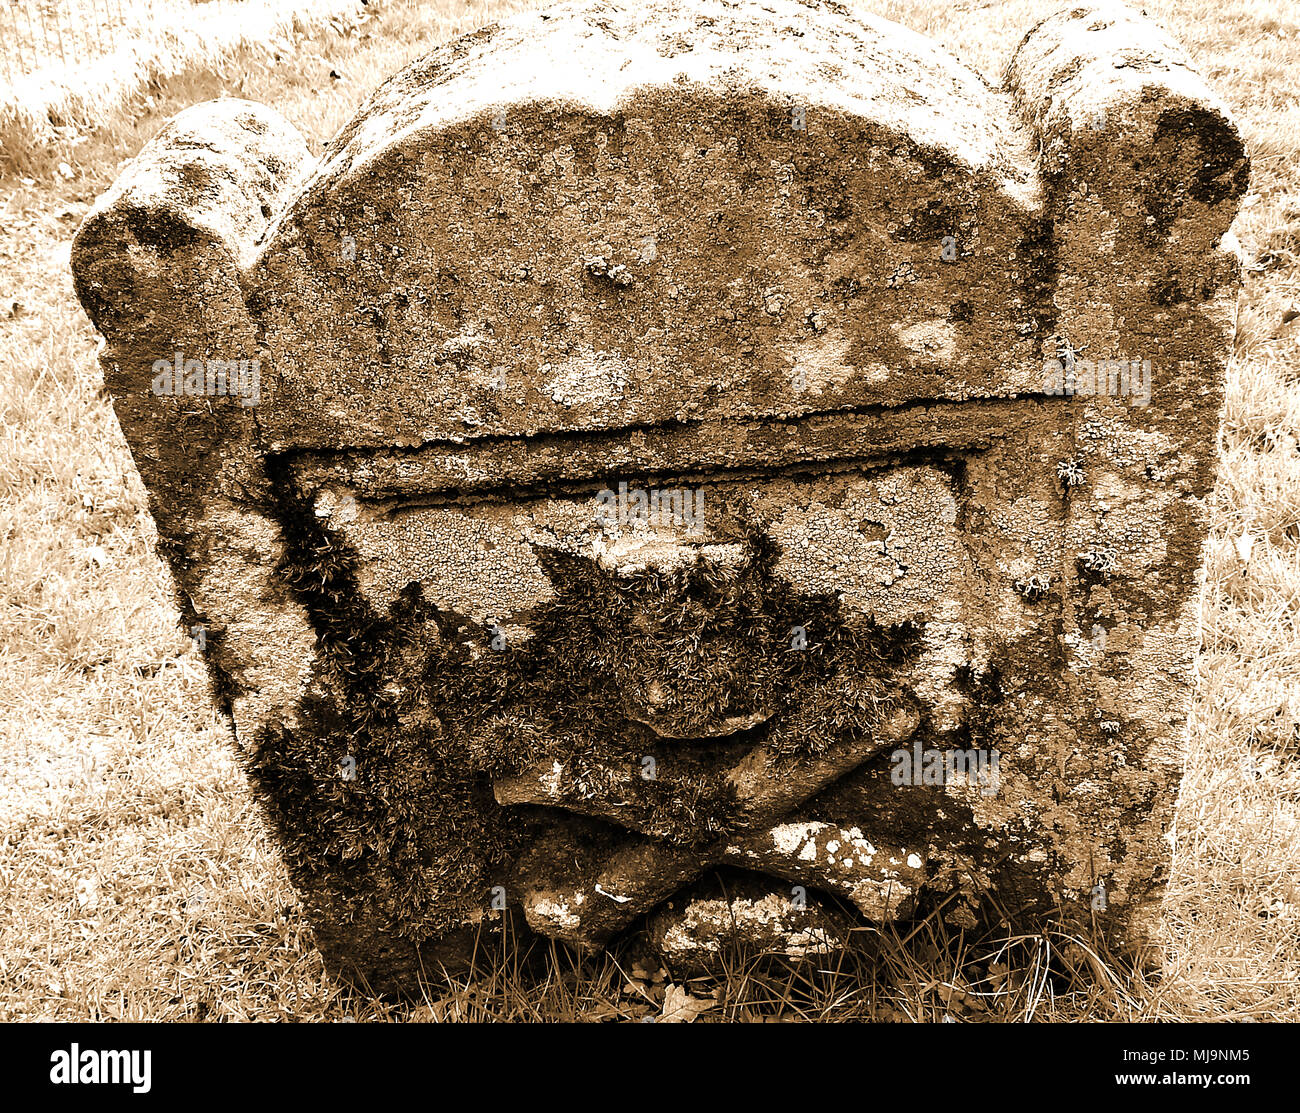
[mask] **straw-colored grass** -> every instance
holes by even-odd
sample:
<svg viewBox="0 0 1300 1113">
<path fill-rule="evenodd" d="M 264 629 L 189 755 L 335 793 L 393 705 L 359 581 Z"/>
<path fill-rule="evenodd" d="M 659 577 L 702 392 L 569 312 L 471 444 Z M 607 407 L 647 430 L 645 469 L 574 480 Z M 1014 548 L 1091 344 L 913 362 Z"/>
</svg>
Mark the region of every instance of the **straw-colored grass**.
<svg viewBox="0 0 1300 1113">
<path fill-rule="evenodd" d="M 133 96 L 172 77 L 201 69 L 222 72 L 237 57 L 256 54 L 273 61 L 281 54 L 291 54 L 295 37 L 326 30 L 341 34 L 362 34 L 373 16 L 360 0 L 213 0 L 202 4 L 187 3 L 141 9 L 133 13 L 128 3 L 125 20 L 106 41 L 115 48 L 81 57 L 70 47 L 55 58 L 50 52 L 50 30 L 41 35 L 41 22 L 23 23 L 15 12 L 11 14 L 12 30 L 26 33 L 43 64 L 0 86 L 0 170 L 21 171 L 42 157 L 47 161 L 73 147 L 80 136 L 125 107 Z M 80 20 L 92 21 L 99 17 L 93 0 L 81 0 Z M 64 24 L 47 16 L 45 26 L 56 31 Z M 18 44 L 13 44 L 12 59 L 28 57 Z M 63 33 L 75 44 L 72 28 Z M 40 12 L 26 13 L 39 21 Z"/>
</svg>

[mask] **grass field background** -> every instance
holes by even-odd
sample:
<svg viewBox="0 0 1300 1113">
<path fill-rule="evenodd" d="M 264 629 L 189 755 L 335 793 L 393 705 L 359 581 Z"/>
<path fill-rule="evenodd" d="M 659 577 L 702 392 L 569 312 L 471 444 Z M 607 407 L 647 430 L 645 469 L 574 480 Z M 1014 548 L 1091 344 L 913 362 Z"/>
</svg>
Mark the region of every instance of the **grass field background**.
<svg viewBox="0 0 1300 1113">
<path fill-rule="evenodd" d="M 380 0 L 126 0 L 3 0 L 0 4 L 0 168 L 14 169 L 33 162 L 45 162 L 61 146 L 75 148 L 90 133 L 124 111 L 136 111 L 132 95 L 202 69 L 223 72 L 225 65 L 236 60 L 243 67 L 256 55 L 272 60 L 297 54 L 295 45 L 311 34 L 328 32 L 365 41 Z"/>
<path fill-rule="evenodd" d="M 1198 685 L 1165 920 L 1166 950 L 1160 974 L 1131 972 L 1063 939 L 963 938 L 928 920 L 901 937 L 868 933 L 838 971 L 787 970 L 737 955 L 725 979 L 672 988 L 632 942 L 610 956 L 585 962 L 551 953 L 521 971 L 515 954 L 488 957 L 474 982 L 433 985 L 425 1002 L 390 1006 L 341 991 L 326 977 L 295 897 L 209 702 L 199 659 L 179 629 L 139 479 L 102 390 L 92 330 L 72 295 L 68 244 L 88 205 L 165 119 L 188 104 L 229 93 L 275 105 L 320 149 L 374 86 L 434 44 L 533 3 L 387 3 L 367 23 L 295 33 L 273 52 L 245 48 L 133 91 L 124 106 L 46 146 L 0 151 L 0 662 L 0 1019 L 602 1019 L 662 1014 L 687 992 L 706 1018 L 874 1017 L 880 1019 L 1300 1019 L 1300 365 L 1300 14 L 1294 5 L 1242 0 L 1151 0 L 1144 9 L 1181 39 L 1237 115 L 1253 159 L 1253 183 L 1235 228 L 1248 261 L 1222 437 L 1222 473 L 1209 552 Z M 943 5 L 897 0 L 854 4 L 928 33 L 993 80 L 1027 28 L 1060 4 L 1037 0 Z"/>
</svg>

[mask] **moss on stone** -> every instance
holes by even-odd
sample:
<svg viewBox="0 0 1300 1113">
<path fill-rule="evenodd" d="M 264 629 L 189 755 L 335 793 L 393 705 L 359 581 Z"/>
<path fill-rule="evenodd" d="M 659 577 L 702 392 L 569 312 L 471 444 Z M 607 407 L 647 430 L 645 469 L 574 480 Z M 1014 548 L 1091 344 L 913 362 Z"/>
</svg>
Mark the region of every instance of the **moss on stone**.
<svg viewBox="0 0 1300 1113">
<path fill-rule="evenodd" d="M 746 540 L 751 558 L 734 569 L 700 562 L 672 572 L 650 570 L 627 577 L 565 554 L 544 554 L 556 598 L 531 619 L 532 637 L 522 645 L 495 652 L 492 628 L 431 605 L 413 583 L 383 616 L 363 600 L 355 577 L 356 554 L 318 519 L 282 473 L 275 477 L 288 553 L 278 572 L 312 617 L 322 652 L 294 728 L 267 729 L 250 757 L 251 772 L 276 822 L 298 883 L 327 893 L 349 915 L 380 916 L 414 940 L 455 927 L 485 906 L 489 888 L 546 820 L 545 811 L 500 808 L 492 799 L 492 781 L 544 760 L 562 764 L 570 791 L 590 799 L 615 790 L 652 833 L 668 842 L 699 846 L 732 832 L 738 805 L 725 773 L 747 749 L 761 742 L 791 762 L 872 730 L 891 707 L 919 630 L 846 621 L 834 596 L 800 595 L 773 577 L 778 548 L 756 532 Z M 773 725 L 759 724 L 739 738 L 663 739 L 628 716 L 656 680 L 665 698 L 665 722 L 682 727 L 723 715 L 770 714 Z M 646 754 L 656 758 L 657 776 L 610 778 L 611 769 L 637 770 Z M 788 631 L 796 624 L 808 631 L 807 648 L 791 649 Z M 344 759 L 354 762 L 355 778 L 345 777 Z"/>
</svg>

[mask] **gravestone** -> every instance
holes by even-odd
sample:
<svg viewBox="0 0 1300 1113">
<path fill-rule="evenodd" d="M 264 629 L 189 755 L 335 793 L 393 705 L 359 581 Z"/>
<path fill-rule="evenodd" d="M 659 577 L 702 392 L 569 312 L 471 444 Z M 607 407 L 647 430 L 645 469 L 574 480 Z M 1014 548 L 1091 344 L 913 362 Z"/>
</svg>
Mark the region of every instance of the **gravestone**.
<svg viewBox="0 0 1300 1113">
<path fill-rule="evenodd" d="M 1230 115 L 1169 38 L 1125 7 L 1089 4 L 1063 10 L 1029 31 L 996 89 L 925 37 L 834 3 L 689 1 L 628 6 L 584 0 L 484 29 L 439 48 L 383 85 L 319 158 L 272 108 L 229 98 L 185 110 L 144 149 L 84 222 L 72 252 L 79 299 L 106 340 L 104 378 L 146 487 L 186 624 L 201 634 L 214 689 L 331 966 L 378 989 L 398 988 L 510 920 L 576 946 L 597 947 L 639 923 L 674 961 L 704 962 L 738 939 L 797 955 L 826 953 L 853 927 L 940 911 L 952 923 L 1097 924 L 1120 945 L 1139 945 L 1155 922 L 1181 769 L 1236 264 L 1228 232 L 1249 168 Z"/>
</svg>

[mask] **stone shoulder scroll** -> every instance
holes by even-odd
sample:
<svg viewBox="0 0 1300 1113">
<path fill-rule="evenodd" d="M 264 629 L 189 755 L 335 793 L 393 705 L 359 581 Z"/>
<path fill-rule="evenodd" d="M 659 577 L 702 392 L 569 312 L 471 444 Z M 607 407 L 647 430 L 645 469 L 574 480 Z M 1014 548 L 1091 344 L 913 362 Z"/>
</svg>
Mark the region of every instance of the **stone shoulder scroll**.
<svg viewBox="0 0 1300 1113">
<path fill-rule="evenodd" d="M 967 928 L 986 916 L 1099 927 L 1120 944 L 1141 946 L 1158 911 L 1186 731 L 1204 541 L 1237 270 L 1229 232 L 1249 167 L 1230 114 L 1171 39 L 1124 6 L 1067 7 L 1026 34 L 996 89 L 923 36 L 831 3 L 687 1 L 629 6 L 586 0 L 513 19 L 442 46 L 383 85 L 316 161 L 293 126 L 268 107 L 227 99 L 187 109 L 148 145 L 87 217 L 72 251 L 77 293 L 106 342 L 104 380 L 148 491 L 185 623 L 201 631 L 213 685 L 332 969 L 376 990 L 401 990 L 506 926 L 593 948 L 640 924 L 675 967 L 707 966 L 736 940 L 800 959 L 839 947 L 855 924 L 942 913 Z"/>
<path fill-rule="evenodd" d="M 78 298 L 107 343 L 101 362 L 108 391 L 149 495 L 162 549 L 172 568 L 183 618 L 206 648 L 214 682 L 245 746 L 268 717 L 292 716 L 316 642 L 306 613 L 271 573 L 284 544 L 273 508 L 258 423 L 262 389 L 272 371 L 248 305 L 247 274 L 270 216 L 293 196 L 313 162 L 302 137 L 282 116 L 265 106 L 231 98 L 197 105 L 179 114 L 145 147 L 88 215 L 74 242 L 72 260 Z"/>
</svg>

